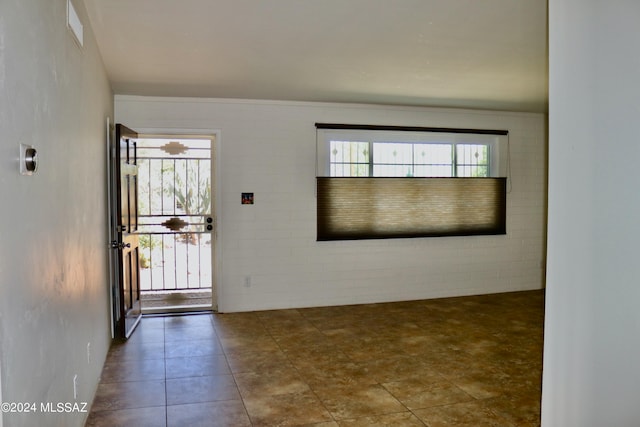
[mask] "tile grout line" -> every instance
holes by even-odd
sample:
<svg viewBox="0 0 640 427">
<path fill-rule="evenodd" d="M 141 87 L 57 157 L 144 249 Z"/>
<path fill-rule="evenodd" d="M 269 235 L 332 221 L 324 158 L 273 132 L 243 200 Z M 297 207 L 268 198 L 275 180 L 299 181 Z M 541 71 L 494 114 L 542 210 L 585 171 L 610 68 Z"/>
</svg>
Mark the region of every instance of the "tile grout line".
<svg viewBox="0 0 640 427">
<path fill-rule="evenodd" d="M 212 326 L 215 334 L 216 339 L 220 345 L 220 349 L 221 349 L 227 365 L 229 369 L 229 371 L 239 395 L 247 418 L 252 426 L 254 425 L 248 412 L 244 398 L 240 392 L 240 388 L 239 388 L 235 373 L 233 371 L 229 362 L 227 353 L 226 349 L 222 344 L 214 321 L 213 320 L 213 316 L 217 313 L 213 313 L 211 319 Z"/>
<path fill-rule="evenodd" d="M 163 318 L 163 354 L 164 376 L 164 380 L 165 402 L 165 427 L 169 427 L 168 410 L 168 397 L 167 374 L 166 351 L 167 346 L 166 339 L 166 318 Z"/>
</svg>

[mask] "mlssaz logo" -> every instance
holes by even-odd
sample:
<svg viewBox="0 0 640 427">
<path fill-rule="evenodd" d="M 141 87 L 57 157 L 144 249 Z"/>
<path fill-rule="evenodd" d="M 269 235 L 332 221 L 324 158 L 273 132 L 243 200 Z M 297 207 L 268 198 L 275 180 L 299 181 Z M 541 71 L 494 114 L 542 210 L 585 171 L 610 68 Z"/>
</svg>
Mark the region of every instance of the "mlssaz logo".
<svg viewBox="0 0 640 427">
<path fill-rule="evenodd" d="M 84 413 L 88 412 L 87 406 L 87 402 L 42 402 L 41 405 L 41 412 L 46 413 Z"/>
</svg>

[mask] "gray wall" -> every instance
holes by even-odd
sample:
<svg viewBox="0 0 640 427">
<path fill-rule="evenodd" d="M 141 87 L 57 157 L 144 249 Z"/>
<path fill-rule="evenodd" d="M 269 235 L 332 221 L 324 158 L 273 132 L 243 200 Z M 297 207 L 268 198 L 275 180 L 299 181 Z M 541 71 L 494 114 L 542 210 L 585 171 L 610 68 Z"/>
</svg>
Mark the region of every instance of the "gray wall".
<svg viewBox="0 0 640 427">
<path fill-rule="evenodd" d="M 106 249 L 105 122 L 113 113 L 113 96 L 81 1 L 75 1 L 75 6 L 84 24 L 85 47 L 80 50 L 66 26 L 66 0 L 1 0 L 0 5 L 0 364 L 2 375 L 2 399 L 10 402 L 73 402 L 73 376 L 78 375 L 78 402 L 92 400 L 110 340 Z M 82 426 L 86 415 L 82 414 L 4 414 L 4 426 Z M 40 170 L 31 178 L 18 174 L 18 143 L 32 144 L 39 150 Z M 92 351 L 87 358 L 87 343 Z"/>
<path fill-rule="evenodd" d="M 640 370 L 637 365 L 640 358 L 640 308 L 640 264 L 638 255 L 640 238 L 640 192 L 638 173 L 640 146 L 638 123 L 640 116 L 640 57 L 637 52 L 640 41 L 640 3 L 636 0 L 551 0 L 550 5 L 550 38 L 549 194 L 547 304 L 543 386 L 542 423 L 544 427 L 589 427 L 603 426 L 630 427 L 640 425 Z"/>
</svg>

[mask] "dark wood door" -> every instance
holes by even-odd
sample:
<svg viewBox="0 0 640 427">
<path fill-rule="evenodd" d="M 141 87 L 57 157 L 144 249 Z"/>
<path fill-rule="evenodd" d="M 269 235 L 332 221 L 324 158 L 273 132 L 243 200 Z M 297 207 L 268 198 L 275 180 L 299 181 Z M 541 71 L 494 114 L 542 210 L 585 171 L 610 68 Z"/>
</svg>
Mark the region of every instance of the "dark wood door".
<svg viewBox="0 0 640 427">
<path fill-rule="evenodd" d="M 114 313 L 115 333 L 116 337 L 126 339 L 132 334 L 141 317 L 140 285 L 139 272 L 139 239 L 136 233 L 138 229 L 138 182 L 137 149 L 136 145 L 137 133 L 121 124 L 117 124 L 112 152 L 112 175 L 114 179 L 112 187 L 112 203 L 115 229 L 113 234 L 115 238 L 112 242 L 112 249 L 117 252 L 116 259 L 117 271 L 115 277 Z"/>
</svg>

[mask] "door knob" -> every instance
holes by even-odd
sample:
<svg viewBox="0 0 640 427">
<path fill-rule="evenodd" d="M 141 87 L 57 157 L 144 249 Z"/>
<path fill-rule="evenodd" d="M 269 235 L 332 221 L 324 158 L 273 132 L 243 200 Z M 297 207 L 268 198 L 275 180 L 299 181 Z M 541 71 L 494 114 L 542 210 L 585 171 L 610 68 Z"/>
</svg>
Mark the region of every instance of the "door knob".
<svg viewBox="0 0 640 427">
<path fill-rule="evenodd" d="M 112 249 L 117 249 L 121 250 L 125 248 L 130 248 L 132 244 L 128 243 L 119 242 L 115 240 L 113 240 L 110 245 Z"/>
</svg>

